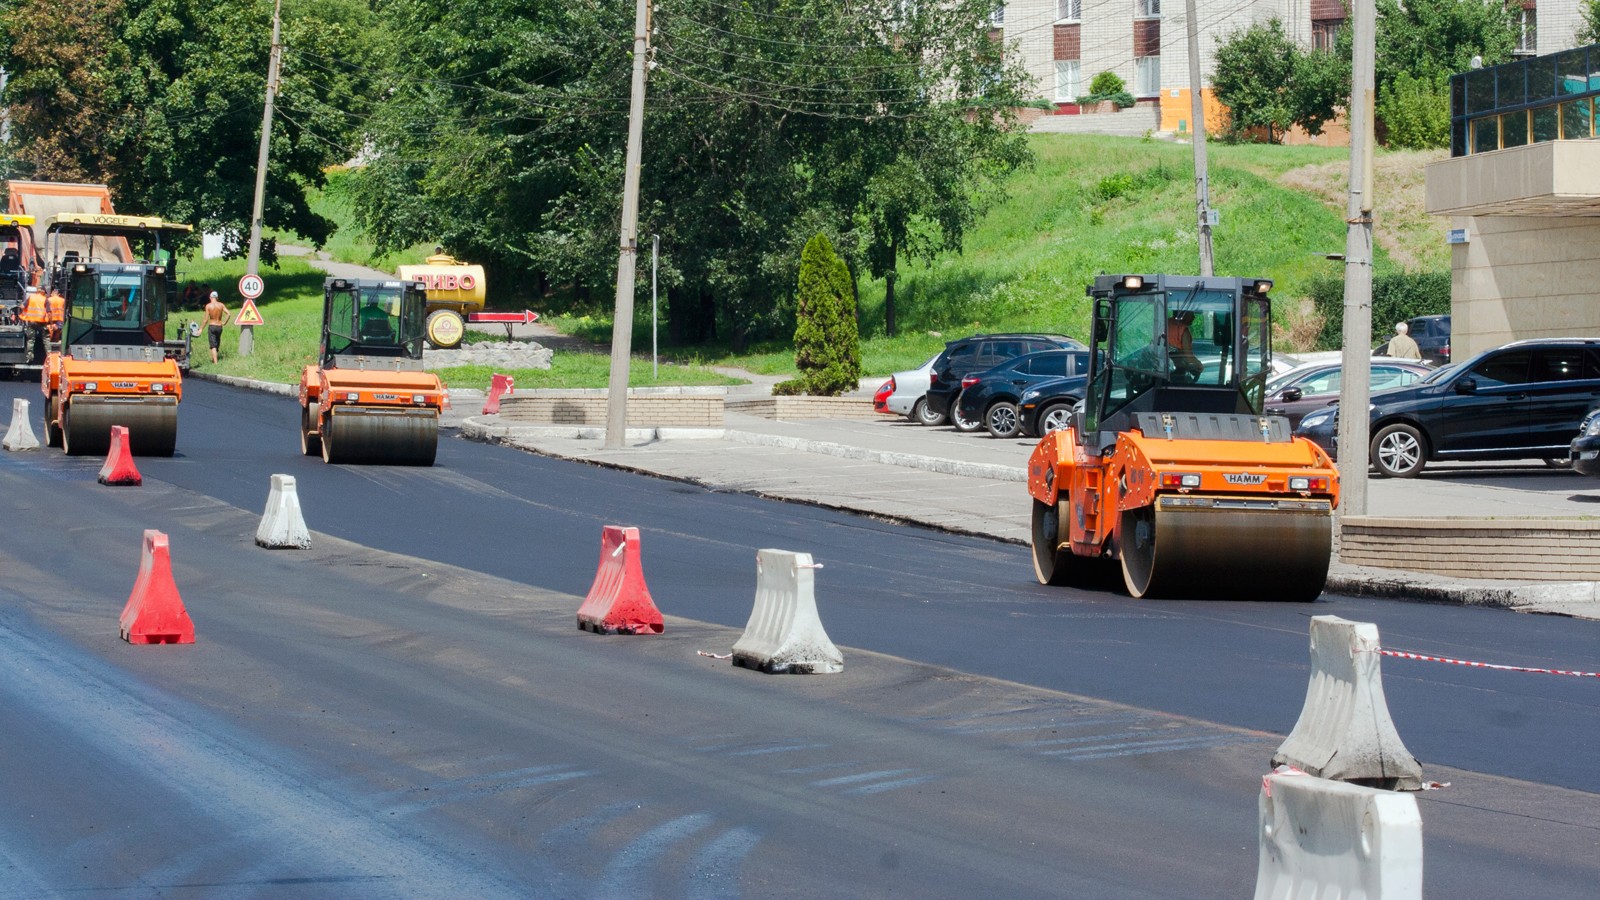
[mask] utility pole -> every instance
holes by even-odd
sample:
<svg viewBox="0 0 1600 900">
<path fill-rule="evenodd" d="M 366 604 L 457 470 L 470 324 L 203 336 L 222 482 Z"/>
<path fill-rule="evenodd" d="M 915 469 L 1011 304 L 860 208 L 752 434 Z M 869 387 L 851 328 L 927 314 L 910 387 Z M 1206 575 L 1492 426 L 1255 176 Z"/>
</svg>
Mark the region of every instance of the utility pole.
<svg viewBox="0 0 1600 900">
<path fill-rule="evenodd" d="M 1343 329 L 1343 352 L 1337 451 L 1341 478 L 1340 515 L 1366 515 L 1369 449 L 1370 362 L 1373 240 L 1373 160 L 1375 149 L 1374 122 L 1375 0 L 1354 0 L 1352 92 L 1350 103 L 1350 157 Z"/>
<path fill-rule="evenodd" d="M 1206 147 L 1206 136 L 1202 90 L 1199 33 L 1195 0 L 1186 0 L 1187 37 L 1192 117 L 1191 126 L 1196 188 L 1198 239 L 1201 277 L 1208 277 L 1214 275 Z"/>
<path fill-rule="evenodd" d="M 658 330 L 657 275 L 660 239 L 659 234 L 652 234 L 652 261 L 651 286 L 652 306 L 651 310 L 652 328 L 652 381 L 659 379 Z"/>
<path fill-rule="evenodd" d="M 621 449 L 625 443 L 627 390 L 629 381 L 631 338 L 636 273 L 638 200 L 642 154 L 642 134 L 645 94 L 646 59 L 649 48 L 650 0 L 637 0 L 634 42 L 632 81 L 618 268 L 610 370 L 608 384 L 605 449 Z"/>
<path fill-rule="evenodd" d="M 275 0 L 271 43 L 256 183 L 251 221 L 247 261 L 247 274 L 258 275 L 264 210 L 264 196 L 273 114 L 274 101 L 278 88 L 281 53 L 280 28 L 281 0 Z M 238 351 L 241 357 L 249 357 L 253 349 L 253 325 L 241 325 Z"/>
</svg>

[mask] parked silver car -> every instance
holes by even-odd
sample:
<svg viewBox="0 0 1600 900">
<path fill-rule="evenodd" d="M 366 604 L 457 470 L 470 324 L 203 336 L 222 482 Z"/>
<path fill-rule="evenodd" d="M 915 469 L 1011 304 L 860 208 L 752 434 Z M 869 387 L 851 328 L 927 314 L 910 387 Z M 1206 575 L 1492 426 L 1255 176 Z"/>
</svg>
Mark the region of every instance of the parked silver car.
<svg viewBox="0 0 1600 900">
<path fill-rule="evenodd" d="M 889 412 L 905 416 L 913 421 L 930 426 L 943 424 L 946 416 L 936 414 L 929 417 L 924 398 L 930 384 L 932 367 L 940 354 L 936 354 L 918 369 L 893 373 L 894 389 L 885 402 Z"/>
</svg>

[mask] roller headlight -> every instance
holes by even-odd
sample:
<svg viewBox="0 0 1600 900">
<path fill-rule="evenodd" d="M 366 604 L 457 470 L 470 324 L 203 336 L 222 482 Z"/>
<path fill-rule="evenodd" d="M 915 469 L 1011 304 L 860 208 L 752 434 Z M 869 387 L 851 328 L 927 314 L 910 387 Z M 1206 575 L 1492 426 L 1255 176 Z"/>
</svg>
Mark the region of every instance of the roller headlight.
<svg viewBox="0 0 1600 900">
<path fill-rule="evenodd" d="M 351 402 L 355 402 L 359 400 L 359 392 L 347 392 L 345 396 L 346 401 Z"/>
</svg>

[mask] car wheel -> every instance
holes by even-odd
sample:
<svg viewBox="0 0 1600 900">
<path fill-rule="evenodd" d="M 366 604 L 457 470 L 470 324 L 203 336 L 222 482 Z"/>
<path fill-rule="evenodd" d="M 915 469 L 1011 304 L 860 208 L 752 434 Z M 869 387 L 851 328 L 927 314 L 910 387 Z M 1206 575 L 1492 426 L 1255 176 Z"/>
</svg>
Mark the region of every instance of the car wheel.
<svg viewBox="0 0 1600 900">
<path fill-rule="evenodd" d="M 1407 478 L 1414 477 L 1422 471 L 1426 463 L 1426 444 L 1422 434 L 1413 426 L 1401 423 L 1387 426 L 1379 430 L 1372 440 L 1370 449 L 1372 462 L 1381 476 Z"/>
<path fill-rule="evenodd" d="M 1021 432 L 1020 419 L 1016 404 L 1001 400 L 990 407 L 985 416 L 985 426 L 991 435 L 996 438 L 1007 439 L 1017 437 Z"/>
<path fill-rule="evenodd" d="M 1039 418 L 1038 428 L 1041 435 L 1067 428 L 1071 423 L 1073 403 L 1054 403 L 1044 409 Z"/>
<path fill-rule="evenodd" d="M 1573 468 L 1573 460 L 1569 457 L 1564 458 L 1548 458 L 1542 459 L 1545 465 L 1553 469 L 1564 470 L 1569 470 Z"/>
<path fill-rule="evenodd" d="M 969 419 L 961 416 L 960 409 L 962 394 L 958 394 L 952 401 L 949 416 L 950 422 L 958 432 L 971 433 L 984 426 L 980 419 Z"/>
<path fill-rule="evenodd" d="M 932 411 L 925 398 L 919 398 L 915 403 L 909 417 L 914 421 L 923 426 L 937 426 L 945 424 L 947 416 Z"/>
</svg>

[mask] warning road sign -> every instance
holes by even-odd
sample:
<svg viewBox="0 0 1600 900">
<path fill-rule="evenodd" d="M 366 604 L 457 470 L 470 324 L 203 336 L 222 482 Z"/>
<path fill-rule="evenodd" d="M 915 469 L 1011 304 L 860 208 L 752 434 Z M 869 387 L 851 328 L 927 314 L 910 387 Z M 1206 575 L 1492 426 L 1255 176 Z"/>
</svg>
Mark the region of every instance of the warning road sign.
<svg viewBox="0 0 1600 900">
<path fill-rule="evenodd" d="M 264 280 L 259 274 L 247 274 L 242 276 L 238 284 L 239 293 L 248 300 L 258 299 L 264 291 Z"/>
<path fill-rule="evenodd" d="M 246 299 L 235 321 L 238 326 L 245 326 L 264 325 L 264 321 L 252 299 Z"/>
</svg>

